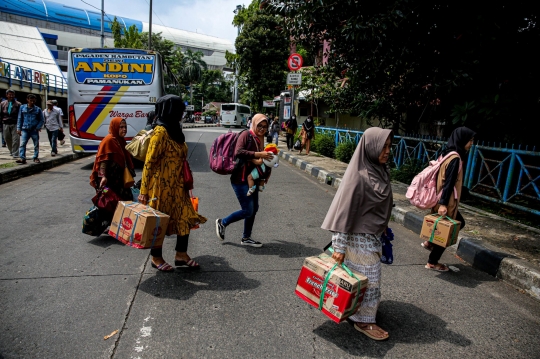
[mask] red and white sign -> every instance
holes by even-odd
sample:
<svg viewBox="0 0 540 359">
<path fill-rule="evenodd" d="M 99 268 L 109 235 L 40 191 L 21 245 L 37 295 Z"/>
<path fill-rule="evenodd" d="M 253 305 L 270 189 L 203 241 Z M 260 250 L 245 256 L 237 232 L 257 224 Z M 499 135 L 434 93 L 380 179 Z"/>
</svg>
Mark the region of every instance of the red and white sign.
<svg viewBox="0 0 540 359">
<path fill-rule="evenodd" d="M 301 55 L 297 53 L 294 53 L 290 55 L 288 59 L 288 66 L 291 72 L 292 71 L 297 71 L 302 67 L 303 63 L 303 59 Z"/>
</svg>

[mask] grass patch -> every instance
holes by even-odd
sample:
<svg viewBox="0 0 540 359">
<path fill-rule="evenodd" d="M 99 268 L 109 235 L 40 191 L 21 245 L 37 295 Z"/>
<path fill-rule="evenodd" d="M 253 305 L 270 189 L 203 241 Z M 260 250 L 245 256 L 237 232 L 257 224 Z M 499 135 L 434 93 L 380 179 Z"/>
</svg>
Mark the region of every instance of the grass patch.
<svg viewBox="0 0 540 359">
<path fill-rule="evenodd" d="M 14 162 L 9 162 L 11 163 L 0 164 L 0 169 L 3 168 L 11 168 L 16 166 L 17 164 Z"/>
</svg>

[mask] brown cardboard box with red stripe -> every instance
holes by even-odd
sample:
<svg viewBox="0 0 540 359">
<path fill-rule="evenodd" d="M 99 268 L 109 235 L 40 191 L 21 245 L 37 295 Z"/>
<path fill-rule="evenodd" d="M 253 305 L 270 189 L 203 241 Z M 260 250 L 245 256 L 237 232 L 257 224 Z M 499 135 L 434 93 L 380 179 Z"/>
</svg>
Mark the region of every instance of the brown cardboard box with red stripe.
<svg viewBox="0 0 540 359">
<path fill-rule="evenodd" d="M 322 312 L 336 323 L 340 323 L 348 317 L 356 312 L 362 301 L 364 296 L 368 281 L 367 277 L 355 271 L 351 271 L 355 277 L 351 276 L 341 267 L 337 265 L 332 272 L 326 286 L 323 301 Z M 323 290 L 325 279 L 329 272 L 334 266 L 336 262 L 324 253 L 318 257 L 308 257 L 305 260 L 298 279 L 295 293 L 302 299 L 314 307 L 319 308 L 321 294 Z"/>
<path fill-rule="evenodd" d="M 113 217 L 109 231 L 109 235 L 117 239 L 126 245 L 141 249 L 156 248 L 162 247 L 164 238 L 170 218 L 167 214 L 161 212 L 140 203 L 128 201 L 119 201 Z"/>
</svg>

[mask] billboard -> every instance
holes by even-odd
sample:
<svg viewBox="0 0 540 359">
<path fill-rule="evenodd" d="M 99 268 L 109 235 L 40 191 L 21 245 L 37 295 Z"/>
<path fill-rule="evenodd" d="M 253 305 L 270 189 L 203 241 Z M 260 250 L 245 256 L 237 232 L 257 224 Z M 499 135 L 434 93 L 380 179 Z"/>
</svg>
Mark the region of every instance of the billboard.
<svg viewBox="0 0 540 359">
<path fill-rule="evenodd" d="M 135 86 L 140 85 L 149 85 L 153 82 L 155 66 L 155 55 L 141 54 L 101 53 L 72 53 L 73 71 L 75 79 L 77 83 L 93 85 L 106 85 L 110 84 Z"/>
</svg>

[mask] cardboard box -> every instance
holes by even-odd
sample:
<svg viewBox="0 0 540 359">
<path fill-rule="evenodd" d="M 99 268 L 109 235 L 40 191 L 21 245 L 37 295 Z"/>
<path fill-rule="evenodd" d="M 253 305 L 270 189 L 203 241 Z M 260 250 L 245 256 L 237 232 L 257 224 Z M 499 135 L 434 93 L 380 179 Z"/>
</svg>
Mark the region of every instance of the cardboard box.
<svg viewBox="0 0 540 359">
<path fill-rule="evenodd" d="M 109 235 L 129 246 L 142 249 L 162 247 L 164 238 L 168 225 L 170 217 L 168 215 L 153 209 L 150 207 L 137 202 L 127 201 L 119 201 L 118 205 L 114 214 L 109 231 Z"/>
<path fill-rule="evenodd" d="M 456 244 L 461 223 L 459 221 L 454 220 L 455 224 L 449 221 L 446 217 L 439 220 L 434 230 L 435 223 L 440 216 L 437 214 L 429 214 L 424 217 L 420 238 L 429 242 L 433 231 L 435 231 L 433 238 L 431 241 L 432 243 L 442 247 L 447 247 Z"/>
<path fill-rule="evenodd" d="M 322 312 L 336 323 L 339 323 L 355 313 L 362 302 L 368 281 L 367 277 L 357 272 L 352 271 L 358 280 L 349 275 L 345 270 L 338 266 L 333 271 L 327 284 L 324 295 Z M 314 307 L 318 308 L 325 278 L 336 262 L 330 257 L 323 254 L 319 257 L 308 257 L 305 260 L 298 279 L 295 292 L 299 297 Z"/>
</svg>

